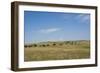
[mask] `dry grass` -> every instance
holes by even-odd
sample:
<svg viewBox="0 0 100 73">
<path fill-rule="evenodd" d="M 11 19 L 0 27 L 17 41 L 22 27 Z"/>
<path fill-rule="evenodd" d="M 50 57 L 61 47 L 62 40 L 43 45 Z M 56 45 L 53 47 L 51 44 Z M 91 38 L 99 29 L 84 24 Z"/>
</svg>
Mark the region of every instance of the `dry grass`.
<svg viewBox="0 0 100 73">
<path fill-rule="evenodd" d="M 25 52 L 24 56 L 24 60 L 27 61 L 36 61 L 51 60 L 57 60 L 72 59 L 83 59 L 90 58 L 90 47 L 89 42 L 81 42 L 78 44 L 66 44 L 63 42 L 62 41 L 62 45 L 59 45 L 57 42 L 56 45 L 52 45 L 52 43 L 49 43 L 49 46 L 40 46 L 40 44 L 37 45 L 37 47 L 32 46 L 30 47 L 25 47 L 24 53 Z M 48 44 L 47 42 L 46 44 Z"/>
</svg>

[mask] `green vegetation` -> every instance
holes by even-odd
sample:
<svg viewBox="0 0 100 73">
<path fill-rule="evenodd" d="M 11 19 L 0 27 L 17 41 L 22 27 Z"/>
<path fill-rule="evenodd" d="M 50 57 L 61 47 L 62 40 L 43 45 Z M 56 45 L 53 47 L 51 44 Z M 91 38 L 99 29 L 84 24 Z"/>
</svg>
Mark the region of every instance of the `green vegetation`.
<svg viewBox="0 0 100 73">
<path fill-rule="evenodd" d="M 43 42 L 27 45 L 23 46 L 25 47 L 24 53 L 25 51 L 24 56 L 24 60 L 27 61 L 36 61 L 51 60 L 63 60 L 67 59 L 65 60 L 70 59 L 83 59 L 90 58 L 90 42 L 88 41 L 83 40 L 79 41 L 64 41 L 50 42 L 51 41 L 47 42 Z"/>
</svg>

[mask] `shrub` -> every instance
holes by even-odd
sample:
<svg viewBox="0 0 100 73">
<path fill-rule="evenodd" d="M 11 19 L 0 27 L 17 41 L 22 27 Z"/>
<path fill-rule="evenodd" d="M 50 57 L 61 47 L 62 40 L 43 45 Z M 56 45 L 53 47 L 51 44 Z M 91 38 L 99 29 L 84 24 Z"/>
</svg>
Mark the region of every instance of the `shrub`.
<svg viewBox="0 0 100 73">
<path fill-rule="evenodd" d="M 42 46 L 44 47 L 47 46 L 43 44 Z"/>
<path fill-rule="evenodd" d="M 67 41 L 66 40 L 65 44 L 69 44 L 71 42 Z"/>
<path fill-rule="evenodd" d="M 27 46 L 29 45 L 24 45 L 25 48 L 29 47 Z"/>
<path fill-rule="evenodd" d="M 54 46 L 57 44 L 53 43 L 53 47 Z"/>
<path fill-rule="evenodd" d="M 33 44 L 34 47 L 37 47 L 37 44 Z"/>
<path fill-rule="evenodd" d="M 74 43 L 72 40 L 71 42 L 72 46 Z"/>
</svg>

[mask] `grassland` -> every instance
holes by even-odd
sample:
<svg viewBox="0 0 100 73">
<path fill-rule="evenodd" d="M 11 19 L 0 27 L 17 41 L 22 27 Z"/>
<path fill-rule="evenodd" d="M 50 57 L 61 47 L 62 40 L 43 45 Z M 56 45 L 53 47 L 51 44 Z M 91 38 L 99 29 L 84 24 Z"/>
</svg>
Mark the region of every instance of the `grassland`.
<svg viewBox="0 0 100 73">
<path fill-rule="evenodd" d="M 90 42 L 85 40 L 82 40 L 78 41 L 61 41 L 51 42 L 53 41 L 43 42 L 31 44 L 25 44 L 24 48 L 25 46 L 24 53 L 24 61 L 37 61 L 52 60 L 61 60 L 76 59 L 83 59 L 90 58 Z"/>
</svg>

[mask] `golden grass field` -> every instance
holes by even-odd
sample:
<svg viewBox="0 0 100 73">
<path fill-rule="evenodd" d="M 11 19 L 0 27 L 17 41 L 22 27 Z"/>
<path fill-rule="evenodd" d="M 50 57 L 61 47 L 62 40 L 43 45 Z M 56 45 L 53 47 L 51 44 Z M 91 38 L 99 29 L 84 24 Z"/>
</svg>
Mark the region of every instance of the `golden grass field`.
<svg viewBox="0 0 100 73">
<path fill-rule="evenodd" d="M 90 58 L 90 42 L 88 41 L 58 41 L 56 42 L 42 42 L 34 44 L 29 45 L 25 45 L 24 54 L 24 61 L 38 61 L 53 60 L 62 60 L 77 59 L 83 59 Z"/>
</svg>

